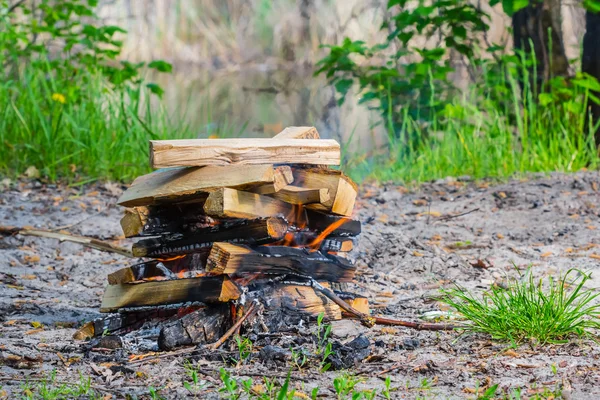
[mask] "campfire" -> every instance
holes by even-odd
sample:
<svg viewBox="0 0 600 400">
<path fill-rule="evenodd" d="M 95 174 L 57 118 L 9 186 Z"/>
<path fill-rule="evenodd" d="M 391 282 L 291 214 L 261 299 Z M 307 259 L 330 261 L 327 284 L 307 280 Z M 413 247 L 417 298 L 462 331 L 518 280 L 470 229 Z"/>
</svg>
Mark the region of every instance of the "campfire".
<svg viewBox="0 0 600 400">
<path fill-rule="evenodd" d="M 150 162 L 157 171 L 137 178 L 117 202 L 127 208 L 121 224 L 126 237 L 142 237 L 132 247 L 133 254 L 150 260 L 113 272 L 109 276 L 100 311 L 110 315 L 86 324 L 76 335 L 81 338 L 110 334 L 115 336 L 142 329 L 154 329 L 159 349 L 168 350 L 179 346 L 212 343 L 216 348 L 259 314 L 263 330 L 272 330 L 282 319 L 294 315 L 313 318 L 322 313 L 329 320 L 340 319 L 345 311 L 370 324 L 367 298 L 345 292 L 345 283 L 354 280 L 355 268 L 351 254 L 361 230 L 360 221 L 351 218 L 357 194 L 357 185 L 341 171 L 328 168 L 340 162 L 340 147 L 336 141 L 320 139 L 314 127 L 289 127 L 271 139 L 231 139 L 152 141 L 150 147 Z"/>
</svg>

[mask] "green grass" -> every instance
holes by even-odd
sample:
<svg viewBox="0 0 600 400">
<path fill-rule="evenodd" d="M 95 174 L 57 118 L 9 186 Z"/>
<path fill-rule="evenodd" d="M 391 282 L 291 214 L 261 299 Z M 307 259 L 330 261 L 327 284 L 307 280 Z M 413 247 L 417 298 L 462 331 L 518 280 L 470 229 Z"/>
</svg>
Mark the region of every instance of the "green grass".
<svg viewBox="0 0 600 400">
<path fill-rule="evenodd" d="M 21 81 L 0 81 L 0 174 L 11 177 L 23 174 L 28 167 L 35 166 L 43 176 L 52 181 L 65 178 L 72 183 L 100 179 L 129 181 L 136 176 L 150 170 L 148 163 L 148 140 L 153 139 L 195 137 L 187 126 L 169 117 L 163 109 L 150 110 L 148 101 L 131 102 L 126 93 L 113 92 L 102 78 L 96 75 L 89 75 L 78 81 L 88 81 L 83 87 L 83 95 L 75 102 L 65 95 L 71 82 L 57 82 L 35 70 L 25 69 Z"/>
<path fill-rule="evenodd" d="M 597 300 L 599 295 L 583 288 L 590 276 L 578 270 L 571 270 L 556 280 L 550 278 L 548 284 L 544 286 L 542 280 L 536 281 L 530 272 L 519 280 L 510 280 L 505 288 L 495 287 L 484 293 L 483 297 L 478 297 L 459 287 L 445 292 L 444 302 L 456 309 L 468 322 L 460 327 L 468 332 L 476 332 L 490 335 L 495 340 L 510 342 L 514 345 L 527 342 L 535 345 L 562 342 L 574 337 L 594 337 L 594 330 L 600 329 L 600 305 Z"/>
</svg>

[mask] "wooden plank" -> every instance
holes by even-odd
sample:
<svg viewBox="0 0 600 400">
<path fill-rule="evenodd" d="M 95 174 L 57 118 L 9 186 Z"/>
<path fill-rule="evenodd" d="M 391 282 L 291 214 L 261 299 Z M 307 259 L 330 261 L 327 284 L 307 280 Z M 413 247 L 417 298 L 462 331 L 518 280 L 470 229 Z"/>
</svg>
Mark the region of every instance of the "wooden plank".
<svg viewBox="0 0 600 400">
<path fill-rule="evenodd" d="M 174 202 L 188 201 L 202 194 L 209 192 L 221 187 L 230 187 L 240 189 L 245 189 L 270 184 L 277 189 L 283 187 L 287 182 L 286 173 L 289 181 L 293 180 L 290 168 L 286 166 L 275 168 L 271 165 L 227 165 L 184 168 L 171 168 L 154 172 L 137 178 L 118 200 L 118 204 L 128 207 L 152 205 Z"/>
<path fill-rule="evenodd" d="M 348 177 L 340 171 L 336 170 L 309 168 L 308 169 L 296 168 L 293 170 L 294 176 L 294 185 L 309 188 L 324 188 L 329 190 L 330 200 L 322 204 L 313 204 L 306 207 L 308 208 L 330 212 L 344 216 L 351 216 L 353 211 L 354 206 L 358 191 L 357 185 Z"/>
<path fill-rule="evenodd" d="M 293 273 L 305 276 L 329 281 L 344 282 L 350 281 L 354 278 L 355 268 L 349 261 L 336 256 L 308 250 L 283 246 L 261 246 L 251 249 L 249 247 L 227 243 L 215 243 L 207 260 L 206 271 L 217 274 L 232 274 L 239 275 L 247 273 L 259 273 L 278 274 Z"/>
<path fill-rule="evenodd" d="M 290 185 L 288 185 L 270 196 L 288 203 L 300 205 L 316 203 L 327 203 L 330 199 L 329 190 L 325 188 L 307 188 Z"/>
<path fill-rule="evenodd" d="M 133 244 L 132 251 L 135 257 L 169 257 L 197 252 L 207 251 L 211 247 L 213 242 L 232 242 L 253 245 L 258 245 L 270 243 L 281 240 L 288 229 L 288 223 L 282 218 L 273 217 L 251 220 L 238 220 L 231 222 L 226 221 L 217 225 L 197 230 L 196 232 L 186 235 L 177 234 L 141 240 Z"/>
<path fill-rule="evenodd" d="M 195 278 L 145 282 L 136 284 L 107 285 L 99 312 L 112 312 L 124 307 L 135 307 L 174 304 L 189 302 L 225 302 L 238 299 L 241 294 L 240 290 L 227 276 L 222 275 L 218 276 L 207 276 Z"/>
<path fill-rule="evenodd" d="M 242 164 L 262 164 L 266 163 L 279 164 L 288 164 L 295 163 L 319 165 L 340 165 L 340 146 L 335 140 L 311 139 L 299 139 L 239 138 L 237 139 L 202 139 L 150 141 L 150 161 L 153 168 L 162 168 L 178 166 L 196 166 Z"/>
<path fill-rule="evenodd" d="M 227 188 L 223 188 L 210 194 L 204 205 L 204 210 L 206 214 L 217 218 L 246 218 L 250 219 L 274 216 L 281 216 L 285 218 L 295 215 L 298 207 L 270 197 L 252 193 Z"/>
<path fill-rule="evenodd" d="M 293 126 L 291 127 L 287 127 L 282 131 L 273 137 L 275 139 L 320 139 L 320 135 L 315 127 L 297 127 Z"/>
</svg>

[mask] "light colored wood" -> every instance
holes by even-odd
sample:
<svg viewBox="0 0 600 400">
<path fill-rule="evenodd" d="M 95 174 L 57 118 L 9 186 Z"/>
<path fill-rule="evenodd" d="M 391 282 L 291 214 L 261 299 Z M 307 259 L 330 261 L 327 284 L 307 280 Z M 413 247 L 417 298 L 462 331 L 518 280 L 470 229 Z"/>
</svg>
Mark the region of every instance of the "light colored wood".
<svg viewBox="0 0 600 400">
<path fill-rule="evenodd" d="M 228 187 L 243 189 L 269 184 L 273 185 L 277 190 L 285 186 L 294 179 L 289 166 L 275 168 L 271 165 L 228 165 L 226 166 L 213 166 L 182 168 L 169 168 L 138 177 L 119 199 L 117 203 L 127 207 L 153 205 L 189 199 L 200 193 L 210 192 L 221 187 Z"/>
<path fill-rule="evenodd" d="M 193 166 L 247 164 L 286 164 L 339 165 L 341 153 L 339 144 L 335 140 L 311 139 L 271 139 L 267 138 L 255 139 L 243 138 L 239 139 L 201 139 L 150 141 L 150 160 L 153 168 L 162 168 L 180 166 Z"/>
<path fill-rule="evenodd" d="M 235 189 L 225 188 L 212 192 L 209 196 L 204 205 L 204 210 L 206 214 L 214 217 L 221 218 L 229 217 L 232 218 L 260 218 L 274 216 L 288 217 L 294 215 L 294 206 L 276 199 L 258 194 L 235 190 Z"/>
<path fill-rule="evenodd" d="M 356 297 L 352 299 L 345 299 L 346 303 L 348 303 L 350 306 L 364 314 L 370 315 L 370 309 L 368 299 L 364 297 Z"/>
<path fill-rule="evenodd" d="M 353 211 L 354 206 L 358 191 L 357 185 L 348 177 L 340 171 L 336 170 L 315 169 L 315 168 L 306 169 L 296 168 L 294 171 L 294 185 L 307 188 L 324 188 L 329 190 L 329 200 L 320 204 L 311 204 L 306 207 L 312 209 L 321 211 L 325 211 L 344 216 L 351 216 Z"/>
<path fill-rule="evenodd" d="M 315 127 L 297 127 L 293 126 L 291 127 L 287 127 L 281 132 L 274 136 L 275 139 L 320 139 L 320 135 Z"/>
<path fill-rule="evenodd" d="M 315 203 L 324 203 L 329 202 L 330 198 L 329 193 L 329 189 L 324 188 L 318 189 L 298 187 L 299 186 L 288 185 L 270 196 L 288 203 L 301 205 Z"/>
<path fill-rule="evenodd" d="M 213 277 L 203 277 L 184 279 L 178 279 L 162 281 L 152 281 L 135 284 L 120 284 L 107 286 L 102 301 L 100 312 L 112 312 L 124 307 L 133 307 L 183 303 L 191 301 L 208 302 L 225 302 L 239 298 L 241 293 L 237 286 L 225 276 L 217 276 Z"/>
<path fill-rule="evenodd" d="M 273 183 L 270 183 L 253 188 L 246 190 L 258 194 L 270 194 L 275 193 L 285 187 L 289 185 L 293 182 L 293 174 L 291 168 L 288 166 L 278 166 L 274 171 L 274 179 Z"/>
<path fill-rule="evenodd" d="M 121 218 L 120 223 L 125 237 L 133 237 L 138 235 L 142 233 L 145 224 L 147 220 L 148 213 L 148 209 L 145 207 L 135 207 L 137 208 L 126 209 L 124 216 Z"/>
</svg>

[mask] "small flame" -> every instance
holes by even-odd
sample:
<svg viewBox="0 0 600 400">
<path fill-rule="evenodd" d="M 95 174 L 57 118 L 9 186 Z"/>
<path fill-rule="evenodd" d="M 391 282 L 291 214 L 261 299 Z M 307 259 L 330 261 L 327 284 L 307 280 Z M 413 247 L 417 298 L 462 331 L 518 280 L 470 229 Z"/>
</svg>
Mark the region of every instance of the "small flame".
<svg viewBox="0 0 600 400">
<path fill-rule="evenodd" d="M 308 247 L 316 251 L 320 246 L 323 240 L 330 234 L 335 230 L 348 221 L 347 219 L 343 218 L 334 222 L 330 225 L 322 232 L 310 243 L 309 243 Z"/>
<path fill-rule="evenodd" d="M 185 253 L 184 255 L 180 255 L 169 258 L 157 258 L 158 261 L 164 262 L 177 260 L 186 257 Z"/>
</svg>

